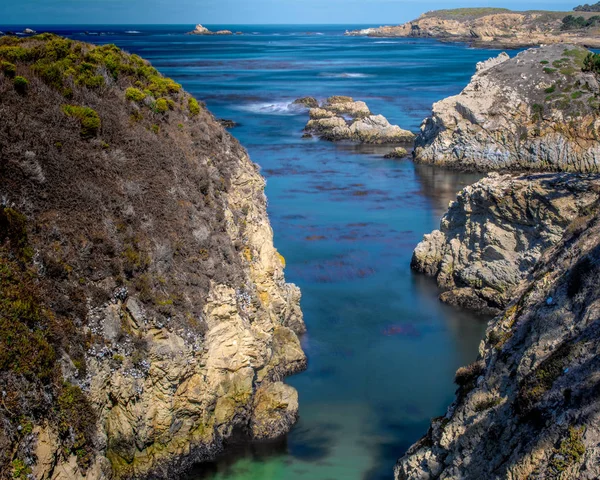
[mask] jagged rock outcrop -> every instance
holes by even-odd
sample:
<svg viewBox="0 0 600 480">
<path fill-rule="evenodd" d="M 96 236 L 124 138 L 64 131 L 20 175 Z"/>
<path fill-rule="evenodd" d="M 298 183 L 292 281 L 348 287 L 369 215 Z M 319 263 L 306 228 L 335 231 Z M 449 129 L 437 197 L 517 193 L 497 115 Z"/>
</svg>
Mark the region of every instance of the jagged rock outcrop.
<svg viewBox="0 0 600 480">
<path fill-rule="evenodd" d="M 193 31 L 189 32 L 188 33 L 188 34 L 193 35 L 233 35 L 233 32 L 229 30 L 221 30 L 214 32 L 212 31 L 200 24 L 198 24 Z M 238 34 L 240 33 L 239 31 Z"/>
<path fill-rule="evenodd" d="M 306 125 L 305 132 L 318 135 L 322 139 L 333 141 L 349 140 L 364 143 L 375 144 L 398 143 L 408 143 L 414 141 L 414 134 L 395 125 L 391 125 L 383 115 L 373 115 L 364 101 L 355 101 L 351 97 L 341 96 L 331 96 L 320 107 L 310 108 L 309 113 L 310 119 Z"/>
<path fill-rule="evenodd" d="M 573 30 L 564 30 L 562 19 L 574 12 L 540 11 L 542 10 L 521 12 L 500 8 L 461 8 L 455 9 L 431 11 L 423 14 L 417 19 L 398 26 L 384 26 L 376 28 L 370 28 L 345 32 L 349 36 L 435 38 L 443 41 L 466 42 L 476 47 L 517 48 L 521 47 L 562 43 L 582 45 L 591 48 L 600 48 L 600 39 L 593 27 Z M 576 15 L 588 19 L 597 14 L 591 12 L 578 12 Z"/>
<path fill-rule="evenodd" d="M 284 259 L 275 249 L 266 209 L 263 179 L 243 148 L 202 105 L 137 55 L 128 55 L 112 45 L 94 46 L 46 34 L 21 40 L 6 37 L 0 46 L 0 116 L 4 121 L 0 134 L 0 392 L 0 477 L 52 480 L 174 478 L 191 463 L 215 458 L 235 429 L 259 440 L 285 434 L 297 417 L 297 393 L 282 382 L 284 377 L 305 368 L 306 359 L 297 336 L 304 331 L 299 288 L 284 281 Z"/>
<path fill-rule="evenodd" d="M 481 181 L 462 190 L 441 220 L 440 229 L 426 235 L 414 250 L 411 266 L 414 270 L 436 278 L 438 286 L 442 289 L 441 300 L 447 303 L 485 313 L 497 314 L 512 300 L 515 290 L 531 271 L 544 251 L 559 242 L 568 226 L 600 199 L 600 178 L 569 174 L 538 174 L 522 176 L 501 175 L 493 173 Z"/>
<path fill-rule="evenodd" d="M 414 158 L 416 162 L 450 166 L 463 169 L 490 170 L 500 169 L 596 172 L 600 170 L 600 116 L 598 108 L 600 87 L 594 73 L 582 71 L 582 65 L 588 51 L 582 48 L 566 45 L 554 45 L 523 51 L 510 61 L 505 55 L 481 64 L 468 85 L 460 94 L 433 104 L 433 115 L 425 120 L 415 141 Z"/>
<path fill-rule="evenodd" d="M 395 474 L 396 480 L 471 479 L 595 479 L 600 477 L 600 458 L 597 446 L 600 439 L 600 390 L 598 380 L 600 373 L 600 291 L 596 282 L 600 272 L 600 222 L 597 205 L 584 215 L 573 220 L 559 241 L 542 253 L 535 266 L 513 292 L 511 303 L 505 311 L 490 322 L 476 362 L 456 371 L 457 397 L 444 416 L 434 419 L 428 432 L 396 463 Z"/>
</svg>

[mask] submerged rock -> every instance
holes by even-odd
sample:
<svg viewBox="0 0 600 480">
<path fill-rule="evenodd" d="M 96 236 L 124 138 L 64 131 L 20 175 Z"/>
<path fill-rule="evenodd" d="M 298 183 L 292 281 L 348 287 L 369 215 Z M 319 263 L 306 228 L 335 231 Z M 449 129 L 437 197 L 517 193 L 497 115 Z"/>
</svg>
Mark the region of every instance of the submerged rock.
<svg viewBox="0 0 600 480">
<path fill-rule="evenodd" d="M 225 128 L 234 128 L 238 126 L 238 123 L 232 120 L 226 119 L 218 119 L 218 122 Z"/>
<path fill-rule="evenodd" d="M 446 303 L 486 313 L 497 313 L 509 303 L 517 286 L 527 277 L 544 251 L 560 241 L 565 231 L 573 221 L 600 199 L 600 179 L 571 174 L 538 174 L 523 176 L 500 175 L 493 173 L 481 181 L 462 190 L 442 219 L 440 229 L 426 235 L 414 250 L 411 266 L 414 270 L 436 278 L 439 287 L 444 291 L 440 298 Z"/>
<path fill-rule="evenodd" d="M 395 125 L 391 125 L 383 115 L 373 115 L 364 101 L 355 101 L 352 97 L 340 96 L 332 96 L 320 105 L 309 110 L 309 120 L 305 127 L 305 132 L 318 135 L 320 138 L 332 141 L 348 140 L 363 143 L 375 144 L 398 143 L 408 143 L 414 139 L 414 134 Z"/>
<path fill-rule="evenodd" d="M 463 169 L 490 170 L 506 169 L 596 172 L 600 171 L 600 111 L 600 88 L 594 73 L 582 71 L 583 60 L 588 53 L 587 49 L 570 45 L 553 45 L 521 52 L 512 60 L 505 54 L 478 64 L 476 73 L 462 93 L 433 104 L 433 115 L 425 120 L 415 141 L 414 157 L 416 162 L 450 166 Z"/>
<path fill-rule="evenodd" d="M 384 155 L 384 158 L 401 158 L 405 157 L 409 154 L 408 153 L 406 149 L 402 147 L 397 147 L 392 151 Z"/>
<path fill-rule="evenodd" d="M 507 308 L 490 322 L 476 362 L 457 371 L 455 380 L 458 386 L 456 398 L 444 416 L 433 419 L 427 434 L 410 448 L 395 466 L 395 480 L 450 479 L 600 479 L 600 453 L 597 447 L 600 437 L 600 392 L 598 388 L 600 337 L 598 321 L 600 317 L 600 219 L 596 202 L 573 218 L 562 234 L 534 259 L 535 264 L 512 290 Z M 524 223 L 533 232 L 537 226 L 544 237 L 544 222 L 557 218 L 556 205 L 568 204 L 573 212 L 585 202 L 569 200 L 560 188 L 548 191 L 538 190 L 546 177 L 552 182 L 562 176 L 554 174 L 532 177 L 532 193 L 527 206 L 511 202 L 511 192 L 494 200 L 495 208 L 513 216 L 512 227 L 517 234 Z M 585 177 L 564 173 L 562 183 L 569 182 L 585 196 L 599 184 L 586 183 Z M 485 268 L 494 269 L 495 258 L 481 259 Z M 518 255 L 527 254 L 527 242 L 513 250 Z M 543 203 L 544 218 L 537 217 L 536 208 Z M 485 195 L 486 183 L 478 187 L 481 196 Z M 513 237 L 519 242 L 526 235 L 520 234 Z M 478 248 L 477 239 L 473 238 L 472 248 Z M 481 222 L 482 234 L 486 224 Z"/>
<path fill-rule="evenodd" d="M 304 106 L 308 108 L 315 108 L 319 107 L 319 102 L 313 97 L 304 97 L 297 99 L 293 102 L 292 101 L 292 105 L 300 105 Z"/>
</svg>

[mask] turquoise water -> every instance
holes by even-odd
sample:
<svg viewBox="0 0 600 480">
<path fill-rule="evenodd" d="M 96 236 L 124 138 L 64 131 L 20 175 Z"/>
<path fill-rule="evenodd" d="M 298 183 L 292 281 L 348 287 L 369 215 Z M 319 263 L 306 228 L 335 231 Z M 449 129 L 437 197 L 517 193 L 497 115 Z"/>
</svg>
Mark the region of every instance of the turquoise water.
<svg viewBox="0 0 600 480">
<path fill-rule="evenodd" d="M 388 149 L 355 147 L 301 139 L 306 112 L 287 108 L 290 102 L 300 96 L 350 95 L 367 102 L 373 112 L 383 114 L 392 122 L 415 132 L 435 101 L 460 91 L 474 71 L 476 62 L 499 53 L 424 40 L 349 38 L 342 36 L 344 28 L 320 26 L 233 26 L 249 34 L 229 37 L 195 37 L 182 35 L 189 27 L 130 26 L 53 28 L 76 38 L 101 43 L 113 43 L 149 59 L 163 73 L 179 81 L 219 116 L 241 124 L 230 132 L 246 147 L 268 181 L 266 190 L 276 246 L 287 260 L 286 279 L 299 285 L 303 291 L 302 305 L 308 330 L 302 341 L 309 360 L 308 370 L 287 380 L 300 392 L 300 420 L 284 441 L 259 445 L 231 445 L 228 456 L 193 471 L 189 479 L 356 480 L 390 479 L 395 460 L 426 431 L 430 418 L 442 414 L 454 395 L 453 375 L 458 366 L 474 361 L 485 326 L 484 320 L 439 304 L 435 284 L 411 273 L 409 266 L 412 250 L 424 234 L 438 227 L 440 216 L 460 188 L 478 177 L 414 165 L 408 160 L 386 160 L 381 157 Z M 85 30 L 105 35 L 82 35 Z"/>
</svg>

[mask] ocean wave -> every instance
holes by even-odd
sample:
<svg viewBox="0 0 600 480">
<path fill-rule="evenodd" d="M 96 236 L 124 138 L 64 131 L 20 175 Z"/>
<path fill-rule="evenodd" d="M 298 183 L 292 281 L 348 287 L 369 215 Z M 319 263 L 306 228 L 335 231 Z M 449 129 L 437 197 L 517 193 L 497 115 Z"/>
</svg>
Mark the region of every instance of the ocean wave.
<svg viewBox="0 0 600 480">
<path fill-rule="evenodd" d="M 129 34 L 138 34 L 142 33 L 142 32 L 135 30 L 127 30 L 129 31 L 125 31 L 124 33 Z"/>
<path fill-rule="evenodd" d="M 375 75 L 360 73 L 349 73 L 345 72 L 339 73 L 335 73 L 323 72 L 325 73 L 320 73 L 319 76 L 333 78 L 365 78 L 372 77 Z"/>
<path fill-rule="evenodd" d="M 401 42 L 393 41 L 376 41 L 372 43 L 379 44 L 398 44 Z"/>
<path fill-rule="evenodd" d="M 295 115 L 300 113 L 305 109 L 300 105 L 294 105 L 289 101 L 284 102 L 265 103 L 256 103 L 238 106 L 238 109 L 254 113 L 270 115 Z"/>
</svg>

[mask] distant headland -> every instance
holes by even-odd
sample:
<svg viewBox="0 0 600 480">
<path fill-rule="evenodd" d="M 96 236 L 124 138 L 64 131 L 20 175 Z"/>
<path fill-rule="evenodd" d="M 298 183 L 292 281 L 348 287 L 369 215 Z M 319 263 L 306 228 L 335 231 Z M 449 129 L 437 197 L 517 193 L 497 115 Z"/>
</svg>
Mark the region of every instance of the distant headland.
<svg viewBox="0 0 600 480">
<path fill-rule="evenodd" d="M 592 48 L 600 48 L 600 17 L 593 6 L 578 6 L 574 12 L 566 12 L 535 10 L 529 11 L 513 11 L 503 8 L 467 8 L 436 10 L 422 14 L 419 18 L 397 26 L 385 26 L 345 32 L 349 36 L 392 37 L 409 37 L 432 38 L 450 42 L 466 42 L 476 47 L 515 48 L 548 44 L 565 43 L 580 45 Z"/>
</svg>

